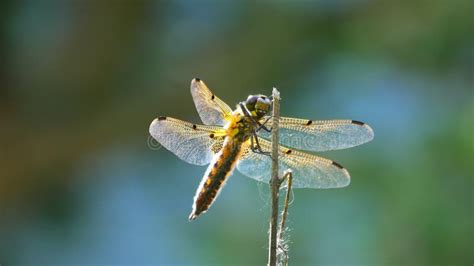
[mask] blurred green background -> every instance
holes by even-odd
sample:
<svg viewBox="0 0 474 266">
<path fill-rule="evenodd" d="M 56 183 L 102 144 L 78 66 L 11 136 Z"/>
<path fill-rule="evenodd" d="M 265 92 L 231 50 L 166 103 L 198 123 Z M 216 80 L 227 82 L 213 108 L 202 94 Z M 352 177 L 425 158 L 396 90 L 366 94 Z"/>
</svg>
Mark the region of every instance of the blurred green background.
<svg viewBox="0 0 474 266">
<path fill-rule="evenodd" d="M 188 86 L 193 77 L 201 77 L 220 98 L 232 106 L 255 93 L 270 94 L 273 85 L 282 92 L 282 115 L 313 119 L 354 119 L 367 122 L 375 130 L 375 139 L 371 143 L 352 149 L 321 154 L 342 163 L 351 172 L 352 182 L 348 188 L 333 190 L 296 190 L 290 210 L 290 265 L 471 265 L 474 261 L 473 245 L 474 99 L 473 91 L 474 33 L 474 2 L 470 0 L 396 1 L 219 1 L 200 3 L 196 1 L 113 1 L 105 2 L 64 0 L 11 1 L 1 3 L 0 92 L 0 265 L 91 265 L 95 264 L 160 265 L 265 265 L 267 257 L 268 188 L 235 172 L 211 210 L 194 223 L 187 220 L 194 193 L 206 168 L 186 164 L 165 149 L 149 148 L 148 125 L 157 115 L 166 115 L 198 123 L 199 119 Z"/>
</svg>

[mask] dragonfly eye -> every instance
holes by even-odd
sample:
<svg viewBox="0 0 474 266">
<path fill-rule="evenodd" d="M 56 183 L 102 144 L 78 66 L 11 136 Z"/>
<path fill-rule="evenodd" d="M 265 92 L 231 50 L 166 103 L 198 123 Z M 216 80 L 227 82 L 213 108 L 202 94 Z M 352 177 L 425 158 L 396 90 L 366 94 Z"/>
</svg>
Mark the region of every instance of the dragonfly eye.
<svg viewBox="0 0 474 266">
<path fill-rule="evenodd" d="M 260 96 L 254 95 L 249 95 L 245 103 L 247 108 L 249 111 L 253 111 L 255 110 L 255 106 L 259 97 Z"/>
<path fill-rule="evenodd" d="M 249 95 L 246 101 L 246 105 L 253 106 L 254 106 L 257 101 L 259 97 L 256 95 Z"/>
<path fill-rule="evenodd" d="M 247 108 L 250 112 L 254 112 L 254 114 L 260 117 L 262 117 L 268 113 L 271 109 L 271 100 L 267 97 L 263 95 L 250 95 L 247 99 L 245 103 Z"/>
<path fill-rule="evenodd" d="M 257 111 L 262 111 L 266 112 L 270 111 L 271 103 L 271 101 L 267 98 L 259 97 L 255 105 L 256 112 Z"/>
<path fill-rule="evenodd" d="M 270 99 L 264 96 L 260 97 L 259 97 L 255 105 L 255 110 L 258 116 L 261 117 L 265 116 L 265 115 L 271 111 L 272 101 L 271 103 Z"/>
</svg>

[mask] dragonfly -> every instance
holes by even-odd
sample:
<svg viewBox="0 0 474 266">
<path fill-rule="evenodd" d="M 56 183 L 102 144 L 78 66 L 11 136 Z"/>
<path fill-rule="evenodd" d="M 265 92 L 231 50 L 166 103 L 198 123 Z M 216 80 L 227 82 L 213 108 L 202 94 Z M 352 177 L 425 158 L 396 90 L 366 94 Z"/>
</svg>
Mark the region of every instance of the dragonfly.
<svg viewBox="0 0 474 266">
<path fill-rule="evenodd" d="M 246 176 L 261 182 L 269 183 L 271 179 L 271 132 L 273 121 L 271 114 L 273 100 L 264 95 L 251 95 L 244 101 L 237 104 L 235 109 L 231 109 L 228 105 L 214 94 L 200 78 L 194 78 L 191 82 L 191 93 L 195 106 L 204 125 L 200 125 L 165 116 L 160 116 L 153 120 L 149 128 L 152 137 L 182 160 L 193 165 L 208 165 L 195 194 L 191 212 L 189 219 L 194 220 L 207 211 L 215 201 L 234 169 Z M 375 135 L 372 128 L 365 123 L 354 120 L 316 120 L 281 117 L 279 121 L 280 140 L 279 147 L 279 171 L 291 170 L 293 174 L 293 188 L 316 188 L 321 189 L 346 187 L 350 182 L 350 175 L 342 165 L 332 160 L 320 157 L 311 153 L 349 148 L 371 141 Z"/>
</svg>

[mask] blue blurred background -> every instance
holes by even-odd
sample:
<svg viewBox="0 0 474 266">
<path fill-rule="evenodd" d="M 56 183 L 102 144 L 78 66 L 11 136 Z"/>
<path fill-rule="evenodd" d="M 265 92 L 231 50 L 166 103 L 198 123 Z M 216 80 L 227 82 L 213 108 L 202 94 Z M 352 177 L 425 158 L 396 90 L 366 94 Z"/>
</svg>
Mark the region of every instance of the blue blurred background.
<svg viewBox="0 0 474 266">
<path fill-rule="evenodd" d="M 200 76 L 220 98 L 232 106 L 254 93 L 270 94 L 273 85 L 282 92 L 282 115 L 313 119 L 354 119 L 368 122 L 375 131 L 375 141 L 353 149 L 320 154 L 342 163 L 351 172 L 352 182 L 348 188 L 333 190 L 296 190 L 290 210 L 290 265 L 470 265 L 474 262 L 473 245 L 474 97 L 473 93 L 474 31 L 474 2 L 470 0 L 396 1 L 219 1 L 200 3 L 194 1 L 144 2 L 126 1 L 11 1 L 1 4 L 0 119 L 0 265 L 91 265 L 95 264 L 164 265 L 265 265 L 267 256 L 268 187 L 235 172 L 212 209 L 195 222 L 187 221 L 193 195 L 206 168 L 186 164 L 165 149 L 149 148 L 148 124 L 160 114 L 200 123 L 189 90 L 190 79 Z"/>
</svg>

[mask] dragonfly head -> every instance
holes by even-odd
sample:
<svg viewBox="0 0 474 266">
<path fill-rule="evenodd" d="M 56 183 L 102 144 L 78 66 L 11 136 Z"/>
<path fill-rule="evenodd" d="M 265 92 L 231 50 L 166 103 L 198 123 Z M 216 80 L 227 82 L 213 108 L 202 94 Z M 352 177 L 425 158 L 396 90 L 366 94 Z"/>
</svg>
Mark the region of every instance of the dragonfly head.
<svg viewBox="0 0 474 266">
<path fill-rule="evenodd" d="M 270 99 L 267 96 L 263 95 L 249 95 L 249 96 L 245 102 L 245 105 L 248 110 L 252 115 L 258 117 L 256 118 L 261 118 L 267 114 L 271 111 L 272 103 Z"/>
</svg>

